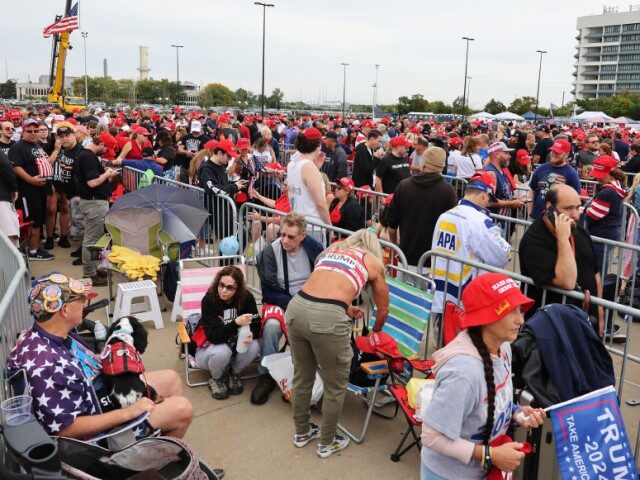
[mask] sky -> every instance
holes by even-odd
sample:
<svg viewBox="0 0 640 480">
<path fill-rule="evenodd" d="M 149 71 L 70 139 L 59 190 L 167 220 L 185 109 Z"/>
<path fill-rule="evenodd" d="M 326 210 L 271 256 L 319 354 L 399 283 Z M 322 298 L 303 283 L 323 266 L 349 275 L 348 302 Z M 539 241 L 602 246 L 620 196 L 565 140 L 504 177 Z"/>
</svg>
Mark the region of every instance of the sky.
<svg viewBox="0 0 640 480">
<path fill-rule="evenodd" d="M 481 109 L 492 97 L 508 105 L 515 97 L 535 96 L 540 56 L 535 50 L 544 50 L 540 91 L 540 105 L 561 104 L 564 90 L 565 102 L 571 99 L 577 16 L 600 14 L 604 4 L 601 0 L 560 1 L 498 0 L 445 2 L 428 0 L 270 0 L 276 6 L 266 10 L 266 46 L 265 91 L 268 95 L 276 86 L 284 92 L 286 101 L 342 101 L 343 69 L 341 62 L 350 63 L 346 70 L 346 101 L 355 104 L 372 104 L 375 64 L 379 64 L 378 75 L 378 104 L 396 103 L 399 96 L 420 93 L 429 101 L 440 100 L 450 103 L 463 92 L 466 42 L 461 37 L 473 37 L 469 50 L 468 76 L 472 77 L 469 94 L 471 108 Z M 240 87 L 260 94 L 263 8 L 248 0 L 80 0 L 81 30 L 89 32 L 86 40 L 88 76 L 103 74 L 103 59 L 108 58 L 108 74 L 114 78 L 138 78 L 139 45 L 149 46 L 150 77 L 176 80 L 176 51 L 170 44 L 180 44 L 180 80 L 204 85 L 219 81 L 234 90 Z M 1 77 L 35 81 L 49 70 L 51 40 L 42 37 L 42 29 L 64 10 L 65 0 L 33 0 L 26 2 L 0 0 L 0 10 L 6 20 L 0 30 Z M 84 75 L 83 41 L 79 31 L 71 33 L 72 50 L 67 57 L 67 76 Z M 607 6 L 618 6 L 621 12 L 629 9 L 629 3 L 611 2 Z"/>
</svg>

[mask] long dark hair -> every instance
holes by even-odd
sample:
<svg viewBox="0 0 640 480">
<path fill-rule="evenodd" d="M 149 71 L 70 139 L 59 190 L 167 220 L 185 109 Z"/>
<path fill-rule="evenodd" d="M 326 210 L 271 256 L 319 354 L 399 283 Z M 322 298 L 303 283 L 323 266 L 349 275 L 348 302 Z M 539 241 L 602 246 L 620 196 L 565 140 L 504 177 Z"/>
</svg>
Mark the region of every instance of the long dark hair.
<svg viewBox="0 0 640 480">
<path fill-rule="evenodd" d="M 487 384 L 488 409 L 487 414 L 487 421 L 484 427 L 483 437 L 484 437 L 483 443 L 488 444 L 493 429 L 495 409 L 495 382 L 494 377 L 493 362 L 487 347 L 483 339 L 480 327 L 470 327 L 467 330 L 473 344 L 478 351 L 482 359 L 483 363 L 486 384 Z"/>
<path fill-rule="evenodd" d="M 218 286 L 222 277 L 225 276 L 231 276 L 235 281 L 237 288 L 230 302 L 231 306 L 237 308 L 243 305 L 249 293 L 247 289 L 244 276 L 241 270 L 235 266 L 225 266 L 217 273 L 211 285 L 205 294 L 213 297 L 216 303 L 227 303 L 219 297 Z"/>
</svg>

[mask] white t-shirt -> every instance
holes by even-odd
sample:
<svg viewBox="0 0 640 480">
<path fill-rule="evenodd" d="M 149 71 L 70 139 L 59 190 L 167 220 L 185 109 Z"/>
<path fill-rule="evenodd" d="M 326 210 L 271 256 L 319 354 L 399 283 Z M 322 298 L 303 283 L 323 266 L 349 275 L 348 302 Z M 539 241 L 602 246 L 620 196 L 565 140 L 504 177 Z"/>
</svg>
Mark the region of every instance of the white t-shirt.
<svg viewBox="0 0 640 480">
<path fill-rule="evenodd" d="M 482 169 L 482 161 L 479 155 L 473 154 L 470 156 L 463 156 L 461 153 L 456 159 L 456 169 L 457 173 L 456 176 L 460 178 L 467 179 L 471 177 L 475 172 Z"/>
</svg>

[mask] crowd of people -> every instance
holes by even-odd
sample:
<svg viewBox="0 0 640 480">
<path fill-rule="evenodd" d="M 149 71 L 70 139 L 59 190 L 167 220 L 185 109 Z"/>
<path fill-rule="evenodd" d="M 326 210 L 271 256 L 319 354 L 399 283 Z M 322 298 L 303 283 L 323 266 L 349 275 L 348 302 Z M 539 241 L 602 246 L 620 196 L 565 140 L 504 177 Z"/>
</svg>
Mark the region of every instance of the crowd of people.
<svg viewBox="0 0 640 480">
<path fill-rule="evenodd" d="M 438 122 L 386 117 L 378 120 L 336 114 L 259 116 L 233 112 L 182 112 L 91 110 L 65 117 L 58 112 L 6 109 L 0 125 L 0 230 L 17 241 L 19 234 L 17 208 L 32 225 L 25 253 L 34 262 L 54 259 L 53 250 L 71 248 L 70 240 L 83 236 L 82 246 L 71 254 L 96 287 L 107 282 L 87 249 L 101 237 L 110 203 L 124 193 L 122 167 L 131 167 L 205 189 L 211 229 L 199 233 L 220 240 L 232 233 L 231 216 L 217 215 L 231 200 L 238 206 L 248 202 L 277 210 L 281 215 L 252 214 L 246 219 L 261 285 L 263 308 L 261 313 L 240 269 L 228 265 L 216 275 L 202 301 L 202 334 L 194 357 L 198 365 L 211 371 L 210 390 L 217 401 L 245 390 L 240 373 L 254 360 L 277 352 L 284 335 L 290 344 L 295 370 L 293 385 L 294 446 L 301 447 L 318 438 L 317 454 L 324 458 L 344 449 L 350 440 L 337 431 L 353 353 L 349 340 L 354 320 L 364 313 L 352 303 L 367 289 L 378 309 L 372 335 L 382 330 L 390 303 L 384 275 L 387 261 L 379 237 L 399 246 L 413 271 L 427 250 L 502 268 L 513 260 L 505 224 L 490 215 L 509 217 L 524 214 L 532 220 L 519 245 L 520 271 L 535 280 L 527 298 L 515 284 L 496 293 L 495 285 L 508 281 L 439 256 L 426 262 L 436 286 L 433 311 L 441 314 L 446 300 L 462 305 L 468 313 L 453 355 L 468 351 L 470 357 L 441 354 L 431 412 L 423 430 L 422 479 L 480 478 L 492 463 L 509 472 L 523 459 L 517 443 L 489 449 L 490 441 L 505 429 L 493 423 L 505 410 L 514 415 L 511 386 L 501 381 L 510 375 L 510 342 L 514 340 L 527 312 L 543 304 L 543 287 L 552 286 L 602 297 L 604 276 L 610 267 L 609 251 L 590 237 L 620 240 L 624 221 L 623 202 L 640 206 L 640 175 L 630 182 L 627 175 L 640 173 L 640 144 L 629 128 L 545 123 Z M 70 279 L 53 276 L 36 285 L 29 298 L 36 323 L 23 342 L 67 356 L 67 333 L 77 324 L 81 298 Z M 73 412 L 58 413 L 45 401 L 35 403 L 49 432 L 81 436 L 109 427 L 146 409 L 155 413 L 152 424 L 181 437 L 191 420 L 191 406 L 180 402 L 181 416 L 172 420 L 161 415 L 162 407 L 141 404 L 124 415 L 105 414 L 90 428 L 81 418 L 102 412 L 87 383 Z M 323 427 L 308 421 L 312 387 L 318 367 L 324 380 Z M 250 402 L 263 405 L 276 385 L 263 366 Z M 165 377 L 158 387 L 167 400 L 182 398 L 174 378 Z M 610 323 L 606 332 L 603 310 L 589 306 L 599 336 L 614 331 Z M 355 232 L 341 242 L 317 227 L 320 223 Z M 525 427 L 541 425 L 543 413 L 527 408 Z M 580 179 L 598 183 L 586 206 Z M 35 356 L 15 355 L 12 366 L 38 361 Z M 461 196 L 452 184 L 457 178 L 466 182 Z M 545 291 L 547 304 L 560 299 Z M 494 308 L 508 299 L 509 310 Z M 59 290 L 53 308 L 50 292 Z M 481 400 L 489 395 L 488 411 Z"/>
</svg>

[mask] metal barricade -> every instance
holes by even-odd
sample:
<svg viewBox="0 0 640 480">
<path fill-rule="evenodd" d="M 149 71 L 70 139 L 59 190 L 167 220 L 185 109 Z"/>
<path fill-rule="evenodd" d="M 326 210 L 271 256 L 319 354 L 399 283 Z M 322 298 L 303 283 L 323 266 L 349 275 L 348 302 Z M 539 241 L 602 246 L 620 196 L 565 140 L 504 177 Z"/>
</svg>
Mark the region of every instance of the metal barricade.
<svg viewBox="0 0 640 480">
<path fill-rule="evenodd" d="M 462 198 L 465 192 L 466 186 L 468 182 L 466 179 L 461 178 L 451 175 L 444 175 L 445 180 L 455 188 L 458 200 Z"/>
<path fill-rule="evenodd" d="M 137 190 L 139 184 L 141 180 L 145 174 L 145 172 L 131 167 L 123 167 L 121 174 L 125 191 L 132 191 Z"/>
<path fill-rule="evenodd" d="M 2 261 L 0 265 L 0 290 L 2 294 L 0 301 L 0 371 L 6 372 L 7 357 L 13 347 L 20 332 L 30 327 L 33 322 L 27 302 L 27 294 L 30 287 L 30 275 L 22 256 L 18 250 L 4 233 L 0 232 L 0 257 Z M 11 396 L 10 388 L 7 382 L 3 381 L 0 390 L 0 402 Z"/>
<path fill-rule="evenodd" d="M 492 272 L 501 273 L 510 277 L 519 283 L 525 296 L 529 288 L 535 286 L 531 278 L 509 271 L 471 260 L 465 260 L 444 252 L 429 251 L 424 253 L 418 263 L 418 273 L 421 274 L 428 258 L 433 266 L 438 259 L 446 261 L 445 273 L 443 285 L 437 287 L 439 291 L 448 292 L 451 285 L 458 289 L 457 299 L 459 304 L 462 291 L 462 284 L 464 280 L 461 276 L 458 282 L 449 282 L 449 271 L 453 262 L 472 269 L 479 273 Z M 617 395 L 621 398 L 626 381 L 636 386 L 635 382 L 626 380 L 627 369 L 629 362 L 640 364 L 640 357 L 630 354 L 630 334 L 633 317 L 640 318 L 640 310 L 596 297 L 590 296 L 590 303 L 604 308 L 607 319 L 609 311 L 623 319 L 626 327 L 626 342 L 623 350 L 615 348 L 610 345 L 605 345 L 608 352 L 622 358 L 618 380 Z M 541 294 L 541 307 L 547 304 L 547 293 L 553 292 L 562 296 L 561 304 L 572 300 L 581 305 L 584 300 L 584 294 L 576 291 L 568 291 L 550 286 L 540 288 Z M 640 444 L 636 443 L 636 455 L 640 448 Z M 637 437 L 636 442 L 640 440 L 640 432 Z"/>
<path fill-rule="evenodd" d="M 286 167 L 290 161 L 291 157 L 296 151 L 293 145 L 284 144 L 280 149 L 278 161 L 282 166 Z"/>
<path fill-rule="evenodd" d="M 593 180 L 581 179 L 580 178 L 580 182 L 581 188 L 585 190 L 587 194 L 587 196 L 591 198 L 595 195 L 597 187 L 599 184 L 599 182 Z"/>
</svg>

